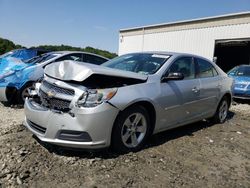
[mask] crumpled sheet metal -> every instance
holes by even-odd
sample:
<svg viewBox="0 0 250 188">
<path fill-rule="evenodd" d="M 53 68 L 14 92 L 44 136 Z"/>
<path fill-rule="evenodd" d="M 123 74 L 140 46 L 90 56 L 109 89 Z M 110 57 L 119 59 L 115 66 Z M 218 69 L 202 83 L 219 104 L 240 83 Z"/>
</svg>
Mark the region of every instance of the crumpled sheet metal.
<svg viewBox="0 0 250 188">
<path fill-rule="evenodd" d="M 0 87 L 14 87 L 19 90 L 20 89 L 28 82 L 31 81 L 36 81 L 41 78 L 42 78 L 44 73 L 42 67 L 30 66 L 26 67 L 22 68 L 24 69 L 16 70 L 12 70 L 14 71 L 12 74 L 0 79 Z"/>
<path fill-rule="evenodd" d="M 0 75 L 5 73 L 9 71 L 13 66 L 17 66 L 17 65 L 22 63 L 26 60 L 33 58 L 37 54 L 36 50 L 26 49 L 21 49 L 17 50 L 14 50 L 13 52 L 6 55 L 1 58 L 0 59 Z"/>
<path fill-rule="evenodd" d="M 4 55 L 0 57 L 2 58 L 6 58 L 11 57 L 19 59 L 23 60 L 21 61 L 27 60 L 37 55 L 37 51 L 34 49 L 16 49 L 18 50 L 14 50 L 9 52 L 5 54 L 2 54 Z"/>
</svg>

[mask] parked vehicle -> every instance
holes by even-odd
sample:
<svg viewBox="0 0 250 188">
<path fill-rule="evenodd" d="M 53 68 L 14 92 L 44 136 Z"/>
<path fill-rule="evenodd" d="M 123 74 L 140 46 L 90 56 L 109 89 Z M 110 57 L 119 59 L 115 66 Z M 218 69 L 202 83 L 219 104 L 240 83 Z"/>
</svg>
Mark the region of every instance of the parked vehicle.
<svg viewBox="0 0 250 188">
<path fill-rule="evenodd" d="M 11 55 L 11 53 L 12 55 L 15 50 L 12 50 L 10 51 L 0 55 L 0 58 L 6 57 Z"/>
<path fill-rule="evenodd" d="M 4 54 L 0 56 L 0 75 L 5 73 L 8 72 L 11 67 L 23 62 L 36 56 L 38 56 L 48 52 L 49 51 L 37 48 L 28 48 L 30 49 L 22 48 L 24 49 L 19 49 L 13 50 Z"/>
<path fill-rule="evenodd" d="M 107 62 L 99 66 L 74 62 L 69 63 L 61 62 L 47 66 L 45 70 L 46 75 L 39 89 L 40 99 L 26 99 L 25 106 L 25 126 L 42 141 L 69 147 L 94 149 L 112 146 L 116 150 L 125 152 L 139 150 L 151 134 L 199 121 L 205 118 L 212 118 L 213 122 L 223 123 L 226 119 L 231 101 L 231 92 L 232 80 L 215 64 L 201 57 L 188 54 L 160 52 L 147 52 L 143 53 L 134 53 L 121 56 Z"/>
<path fill-rule="evenodd" d="M 98 65 L 107 61 L 108 59 L 104 57 L 97 55 L 89 53 L 83 52 L 78 52 L 65 51 L 61 52 L 55 52 L 47 53 L 43 55 L 35 57 L 26 61 L 18 63 L 10 67 L 5 73 L 0 75 L 0 101 L 4 102 L 8 101 L 9 102 L 16 102 L 23 103 L 25 98 L 29 96 L 29 91 L 33 86 L 34 82 L 41 79 L 44 74 L 44 70 L 45 66 L 54 62 L 66 60 L 73 60 L 77 61 L 93 63 Z"/>
<path fill-rule="evenodd" d="M 241 65 L 234 68 L 228 72 L 228 75 L 234 79 L 233 90 L 233 97 L 236 98 L 246 99 L 250 99 L 250 65 Z"/>
</svg>

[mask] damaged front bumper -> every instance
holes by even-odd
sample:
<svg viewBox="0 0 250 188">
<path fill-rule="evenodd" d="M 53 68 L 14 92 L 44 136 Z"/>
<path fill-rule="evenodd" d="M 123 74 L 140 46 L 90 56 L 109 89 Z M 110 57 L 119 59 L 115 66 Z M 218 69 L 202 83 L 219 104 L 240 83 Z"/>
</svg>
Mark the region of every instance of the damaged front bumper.
<svg viewBox="0 0 250 188">
<path fill-rule="evenodd" d="M 107 103 L 104 103 L 96 107 L 92 108 L 82 108 L 74 107 L 70 112 L 66 113 L 51 110 L 42 106 L 36 102 L 32 99 L 26 99 L 25 104 L 25 126 L 42 141 L 66 147 L 76 148 L 95 149 L 104 148 L 109 146 L 111 141 L 111 136 L 113 124 L 117 115 L 119 110 Z"/>
</svg>

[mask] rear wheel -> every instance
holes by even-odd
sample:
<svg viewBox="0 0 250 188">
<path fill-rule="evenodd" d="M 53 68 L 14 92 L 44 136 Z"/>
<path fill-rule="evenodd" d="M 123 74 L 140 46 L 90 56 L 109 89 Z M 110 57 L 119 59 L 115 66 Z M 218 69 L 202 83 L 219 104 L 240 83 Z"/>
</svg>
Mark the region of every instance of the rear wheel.
<svg viewBox="0 0 250 188">
<path fill-rule="evenodd" d="M 113 131 L 112 136 L 112 145 L 115 150 L 118 151 L 122 152 L 137 151 L 142 148 L 150 133 L 150 122 L 148 113 L 144 107 L 140 106 L 134 106 L 127 109 L 120 114 L 117 118 L 116 122 L 115 122 Z"/>
<path fill-rule="evenodd" d="M 215 114 L 212 119 L 214 123 L 224 123 L 226 120 L 228 114 L 229 108 L 229 101 L 227 97 L 223 97 L 219 104 L 219 105 Z"/>
</svg>

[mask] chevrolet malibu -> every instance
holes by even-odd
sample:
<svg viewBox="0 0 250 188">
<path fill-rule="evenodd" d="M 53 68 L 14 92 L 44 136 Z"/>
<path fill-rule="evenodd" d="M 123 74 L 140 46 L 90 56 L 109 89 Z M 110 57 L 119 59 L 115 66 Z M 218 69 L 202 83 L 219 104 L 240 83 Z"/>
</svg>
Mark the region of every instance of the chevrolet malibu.
<svg viewBox="0 0 250 188">
<path fill-rule="evenodd" d="M 140 150 L 150 135 L 163 131 L 209 118 L 216 123 L 223 123 L 226 119 L 231 102 L 231 89 L 233 81 L 217 66 L 208 60 L 198 56 L 188 54 L 160 52 L 146 52 L 142 53 L 134 53 L 120 56 L 99 66 L 71 61 L 63 61 L 46 67 L 44 80 L 37 88 L 38 97 L 25 99 L 25 126 L 42 141 L 58 145 L 77 148 L 94 149 L 112 146 L 115 150 L 124 152 Z"/>
</svg>

